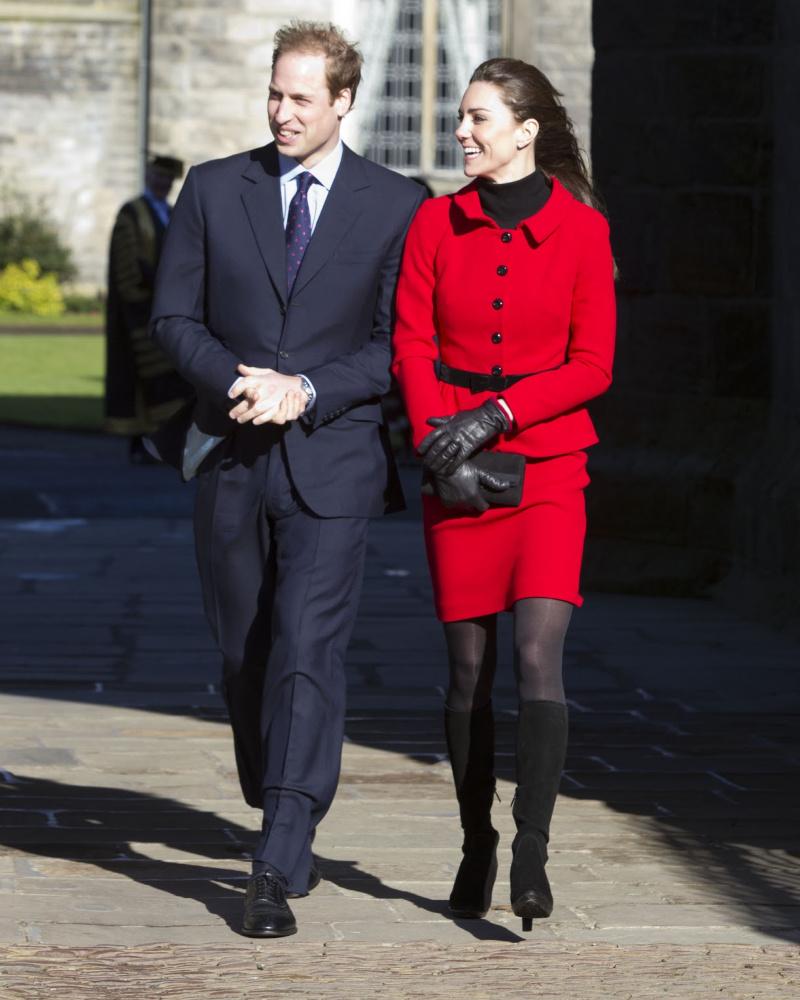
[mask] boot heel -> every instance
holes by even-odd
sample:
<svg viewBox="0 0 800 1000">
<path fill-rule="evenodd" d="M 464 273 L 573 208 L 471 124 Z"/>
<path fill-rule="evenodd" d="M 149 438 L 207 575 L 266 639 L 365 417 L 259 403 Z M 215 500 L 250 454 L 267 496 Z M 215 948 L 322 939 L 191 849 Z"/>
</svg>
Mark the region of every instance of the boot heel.
<svg viewBox="0 0 800 1000">
<path fill-rule="evenodd" d="M 567 709 L 562 703 L 541 700 L 521 702 L 517 730 L 517 788 L 512 807 L 512 813 L 517 830 L 512 846 L 512 861 L 510 875 L 510 893 L 513 913 L 523 921 L 523 931 L 531 930 L 531 920 L 549 917 L 553 909 L 552 891 L 545 871 L 550 824 L 559 786 L 567 744 Z"/>
</svg>

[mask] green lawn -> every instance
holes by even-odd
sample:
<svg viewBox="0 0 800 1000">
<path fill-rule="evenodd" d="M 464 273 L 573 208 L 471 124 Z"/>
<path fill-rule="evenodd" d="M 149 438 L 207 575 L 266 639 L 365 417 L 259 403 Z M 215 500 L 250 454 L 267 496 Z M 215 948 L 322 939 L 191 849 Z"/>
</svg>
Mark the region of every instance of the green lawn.
<svg viewBox="0 0 800 1000">
<path fill-rule="evenodd" d="M 61 428 L 101 429 L 103 420 L 104 370 L 105 341 L 103 336 L 88 334 L 4 334 L 0 324 L 0 421 Z"/>
<path fill-rule="evenodd" d="M 20 313 L 0 311 L 0 334 L 6 329 L 25 328 L 68 329 L 78 327 L 102 329 L 104 322 L 104 316 L 101 312 L 81 313 L 66 313 L 59 317 L 44 317 Z"/>
</svg>

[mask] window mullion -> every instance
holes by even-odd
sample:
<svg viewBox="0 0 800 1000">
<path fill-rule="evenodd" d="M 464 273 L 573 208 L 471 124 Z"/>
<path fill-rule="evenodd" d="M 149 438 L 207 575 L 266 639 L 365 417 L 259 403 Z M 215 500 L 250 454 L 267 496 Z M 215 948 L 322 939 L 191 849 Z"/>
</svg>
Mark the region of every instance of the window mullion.
<svg viewBox="0 0 800 1000">
<path fill-rule="evenodd" d="M 438 0 L 424 0 L 422 27 L 422 80 L 421 103 L 420 169 L 423 174 L 429 174 L 435 169 L 436 137 L 436 98 L 438 70 Z"/>
</svg>

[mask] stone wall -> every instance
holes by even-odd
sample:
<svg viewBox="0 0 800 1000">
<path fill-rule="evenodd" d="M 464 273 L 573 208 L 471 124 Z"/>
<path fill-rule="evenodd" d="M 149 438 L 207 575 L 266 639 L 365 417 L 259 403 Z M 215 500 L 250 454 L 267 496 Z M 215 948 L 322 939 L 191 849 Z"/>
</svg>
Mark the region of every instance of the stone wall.
<svg viewBox="0 0 800 1000">
<path fill-rule="evenodd" d="M 140 147 L 142 47 L 139 0 L 84 0 L 80 2 L 0 2 L 0 98 L 4 110 L 0 120 L 1 180 L 44 202 L 74 254 L 82 285 L 91 289 L 104 286 L 108 237 L 118 207 L 140 189 L 143 154 Z M 297 4 L 270 0 L 152 0 L 150 151 L 176 155 L 190 164 L 262 143 L 267 138 L 266 96 L 274 30 L 298 14 Z M 302 12 L 305 17 L 330 19 L 337 0 L 305 0 Z"/>
<path fill-rule="evenodd" d="M 106 249 L 111 220 L 119 205 L 138 185 L 139 153 L 138 82 L 139 62 L 139 25 L 137 0 L 107 0 L 103 3 L 34 3 L 0 3 L 0 159 L 0 182 L 42 201 L 58 225 L 64 239 L 73 250 L 82 276 L 92 286 L 104 281 Z"/>
<path fill-rule="evenodd" d="M 776 0 L 775 9 L 774 43 L 772 64 L 774 168 L 772 178 L 772 280 L 771 395 L 769 421 L 766 432 L 748 458 L 737 480 L 735 515 L 735 545 L 732 571 L 720 590 L 738 604 L 763 617 L 792 624 L 799 631 L 798 596 L 800 592 L 800 286 L 800 207 L 797 196 L 797 179 L 800 175 L 800 118 L 797 113 L 797 98 L 800 93 L 800 6 L 793 0 Z"/>
<path fill-rule="evenodd" d="M 594 9 L 593 152 L 595 176 L 608 204 L 615 252 L 619 263 L 619 348 L 615 387 L 595 408 L 605 443 L 593 457 L 592 521 L 595 535 L 588 562 L 593 583 L 675 592 L 706 593 L 751 565 L 781 575 L 798 562 L 797 501 L 786 492 L 778 503 L 774 486 L 783 473 L 774 428 L 783 427 L 784 448 L 790 445 L 789 424 L 797 421 L 798 375 L 796 267 L 798 254 L 795 189 L 798 165 L 797 82 L 797 4 L 779 4 L 794 29 L 793 41 L 776 29 L 774 0 L 697 0 L 655 5 L 617 0 Z M 772 75 L 776 52 L 781 55 L 778 90 Z M 772 236 L 773 209 L 778 225 Z"/>
<path fill-rule="evenodd" d="M 139 190 L 143 152 L 140 147 L 142 50 L 140 0 L 80 0 L 76 2 L 0 2 L 0 94 L 5 112 L 0 122 L 1 178 L 9 179 L 30 195 L 41 196 L 74 252 L 83 285 L 96 288 L 104 284 L 107 238 L 118 206 Z M 149 137 L 150 151 L 175 155 L 190 164 L 262 143 L 267 138 L 266 97 L 274 30 L 293 17 L 332 19 L 356 39 L 365 29 L 360 0 L 306 0 L 301 9 L 289 0 L 152 0 Z M 510 0 L 508 34 L 511 54 L 537 62 L 564 94 L 584 146 L 588 147 L 591 56 L 590 0 Z M 357 143 L 357 119 L 345 121 L 344 138 Z"/>
<path fill-rule="evenodd" d="M 153 0 L 151 112 L 150 123 L 151 148 L 172 153 L 192 164 L 268 142 L 267 95 L 274 30 L 299 14 L 297 3 L 271 0 Z M 330 19 L 334 0 L 304 0 L 301 16 L 310 19 Z"/>
<path fill-rule="evenodd" d="M 592 36 L 592 0 L 511 0 L 508 6 L 508 20 L 507 33 L 509 54 L 534 64 L 545 73 L 554 85 L 563 95 L 563 101 L 574 123 L 580 144 L 588 154 L 590 150 L 591 126 L 591 79 L 594 51 Z"/>
</svg>

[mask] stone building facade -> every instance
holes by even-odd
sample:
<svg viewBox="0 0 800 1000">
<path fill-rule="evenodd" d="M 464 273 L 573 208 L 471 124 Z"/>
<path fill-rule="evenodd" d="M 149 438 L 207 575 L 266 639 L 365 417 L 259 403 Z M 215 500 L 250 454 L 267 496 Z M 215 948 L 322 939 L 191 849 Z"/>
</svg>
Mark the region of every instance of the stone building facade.
<svg viewBox="0 0 800 1000">
<path fill-rule="evenodd" d="M 607 201 L 619 270 L 619 347 L 614 390 L 595 406 L 605 445 L 593 457 L 591 578 L 610 586 L 686 594 L 727 593 L 749 610 L 800 623 L 800 315 L 797 274 L 800 263 L 796 185 L 800 170 L 800 123 L 795 109 L 800 86 L 800 5 L 790 0 L 697 0 L 666 4 L 618 0 L 595 4 L 592 144 L 595 178 Z"/>
<path fill-rule="evenodd" d="M 0 121 L 0 182 L 43 200 L 74 252 L 83 284 L 97 288 L 104 284 L 106 243 L 116 208 L 139 189 L 144 149 L 178 156 L 189 165 L 266 142 L 266 90 L 275 28 L 298 15 L 298 4 L 280 0 L 96 0 L 0 2 L 0 95 L 5 112 Z M 365 78 L 356 108 L 346 122 L 345 139 L 360 152 L 368 141 L 370 118 L 384 82 L 386 46 L 381 51 L 379 25 L 390 42 L 404 13 L 418 23 L 426 6 L 438 8 L 440 51 L 450 44 L 447 63 L 457 54 L 460 75 L 466 76 L 469 64 L 485 56 L 483 28 L 493 10 L 499 15 L 499 50 L 538 61 L 564 92 L 586 146 L 589 134 L 589 94 L 592 57 L 591 0 L 307 0 L 301 5 L 303 18 L 335 21 L 361 43 L 366 59 Z M 441 191 L 460 185 L 460 173 L 439 169 L 435 183 Z M 467 81 L 454 81 L 455 92 Z"/>
<path fill-rule="evenodd" d="M 113 217 L 120 203 L 137 188 L 139 171 L 140 57 L 140 15 L 137 0 L 110 0 L 104 3 L 43 3 L 37 0 L 20 3 L 0 3 L 0 187 L 40 200 L 57 223 L 65 242 L 72 248 L 82 281 L 94 287 L 104 282 L 105 250 Z"/>
<path fill-rule="evenodd" d="M 596 182 L 607 202 L 619 270 L 619 347 L 615 386 L 594 408 L 605 445 L 592 453 L 591 525 L 586 582 L 590 585 L 698 595 L 722 590 L 743 603 L 786 619 L 797 613 L 800 555 L 800 234 L 795 183 L 800 173 L 800 119 L 795 112 L 800 83 L 800 5 L 794 0 L 685 0 L 651 5 L 632 0 L 305 0 L 303 17 L 334 20 L 362 42 L 367 61 L 363 90 L 346 128 L 346 139 L 359 151 L 370 143 L 370 123 L 388 74 L 418 73 L 390 48 L 402 36 L 406 49 L 419 44 L 420 20 L 434 3 L 451 30 L 440 32 L 435 57 L 458 75 L 481 56 L 481 24 L 493 23 L 491 45 L 540 65 L 563 93 L 583 146 L 591 151 Z M 103 286 L 108 232 L 118 205 L 138 190 L 145 147 L 194 163 L 262 143 L 266 138 L 266 88 L 274 30 L 297 13 L 297 5 L 283 0 L 0 0 L 0 182 L 43 199 L 75 254 L 85 285 Z M 439 169 L 433 179 L 439 191 L 460 186 L 458 172 Z M 436 129 L 451 128 L 443 113 Z"/>
</svg>

